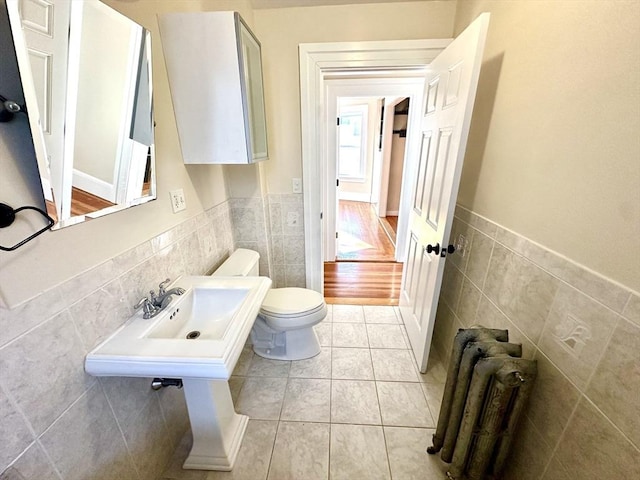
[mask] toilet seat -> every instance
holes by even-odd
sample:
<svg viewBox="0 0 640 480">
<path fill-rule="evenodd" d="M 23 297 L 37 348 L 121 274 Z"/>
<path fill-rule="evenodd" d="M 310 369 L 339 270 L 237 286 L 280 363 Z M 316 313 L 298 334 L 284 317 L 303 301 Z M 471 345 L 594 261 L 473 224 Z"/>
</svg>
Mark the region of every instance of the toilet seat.
<svg viewBox="0 0 640 480">
<path fill-rule="evenodd" d="M 261 312 L 274 316 L 294 316 L 303 315 L 307 313 L 312 313 L 325 304 L 322 294 L 310 289 L 294 287 L 271 289 L 267 294 L 262 303 Z"/>
<path fill-rule="evenodd" d="M 288 288 L 271 289 L 267 294 L 263 302 L 260 312 L 260 316 L 273 328 L 279 330 L 290 330 L 308 327 L 316 324 L 324 319 L 327 313 L 327 308 L 323 296 L 319 293 L 312 290 L 293 287 Z"/>
</svg>

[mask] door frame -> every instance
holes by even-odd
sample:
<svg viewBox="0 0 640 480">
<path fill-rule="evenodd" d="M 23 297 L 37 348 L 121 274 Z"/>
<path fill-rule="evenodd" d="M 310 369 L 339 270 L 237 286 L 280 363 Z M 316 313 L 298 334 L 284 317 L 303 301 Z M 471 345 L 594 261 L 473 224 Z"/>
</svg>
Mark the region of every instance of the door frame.
<svg viewBox="0 0 640 480">
<path fill-rule="evenodd" d="M 396 77 L 402 70 L 425 68 L 453 39 L 321 43 L 299 44 L 301 121 L 303 183 L 306 287 L 321 292 L 323 291 L 323 203 L 322 191 L 324 183 L 317 180 L 325 177 L 323 161 L 323 121 L 325 109 L 325 81 L 328 75 L 338 72 L 359 71 L 367 71 L 374 75 L 383 75 L 390 70 Z"/>
</svg>

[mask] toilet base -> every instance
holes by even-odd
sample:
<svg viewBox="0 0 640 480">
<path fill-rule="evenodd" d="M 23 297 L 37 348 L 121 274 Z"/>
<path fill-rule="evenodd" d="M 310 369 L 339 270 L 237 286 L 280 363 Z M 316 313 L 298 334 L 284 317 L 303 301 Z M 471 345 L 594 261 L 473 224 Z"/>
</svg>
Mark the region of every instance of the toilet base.
<svg viewBox="0 0 640 480">
<path fill-rule="evenodd" d="M 264 358 L 278 360 L 301 360 L 310 358 L 319 354 L 321 350 L 319 341 L 316 333 L 313 327 L 301 328 L 303 329 L 289 330 L 281 333 L 284 337 L 284 342 L 278 342 L 275 346 L 268 348 L 254 345 L 253 349 L 256 354 Z M 283 343 L 285 345 L 277 345 Z"/>
</svg>

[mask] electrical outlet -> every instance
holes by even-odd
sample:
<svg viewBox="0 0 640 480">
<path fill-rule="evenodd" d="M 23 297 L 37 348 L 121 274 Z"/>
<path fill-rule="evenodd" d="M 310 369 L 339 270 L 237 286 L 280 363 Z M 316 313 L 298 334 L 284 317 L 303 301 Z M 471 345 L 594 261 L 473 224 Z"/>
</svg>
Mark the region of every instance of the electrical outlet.
<svg viewBox="0 0 640 480">
<path fill-rule="evenodd" d="M 292 189 L 293 193 L 302 193 L 302 187 L 301 178 L 293 178 L 292 181 Z"/>
<path fill-rule="evenodd" d="M 186 203 L 184 194 L 183 189 L 175 189 L 177 190 L 170 191 L 170 195 L 173 213 L 177 213 L 181 211 L 186 209 Z"/>
<path fill-rule="evenodd" d="M 287 215 L 287 226 L 292 227 L 297 226 L 299 223 L 299 213 L 297 212 L 288 212 Z"/>
</svg>

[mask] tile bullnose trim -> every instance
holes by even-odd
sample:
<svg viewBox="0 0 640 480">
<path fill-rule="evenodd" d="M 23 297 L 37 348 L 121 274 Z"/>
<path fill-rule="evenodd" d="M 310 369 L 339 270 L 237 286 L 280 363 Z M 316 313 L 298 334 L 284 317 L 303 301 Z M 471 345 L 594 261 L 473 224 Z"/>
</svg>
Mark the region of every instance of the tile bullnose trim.
<svg viewBox="0 0 640 480">
<path fill-rule="evenodd" d="M 492 230 L 484 231 L 478 226 L 487 223 L 495 227 L 493 238 L 499 244 L 530 261 L 536 266 L 557 278 L 576 288 L 617 313 L 621 314 L 627 305 L 636 297 L 640 297 L 639 293 L 615 280 L 609 278 L 575 261 L 489 219 L 477 214 L 463 206 L 457 205 L 455 214 L 458 220 L 486 234 Z"/>
</svg>

